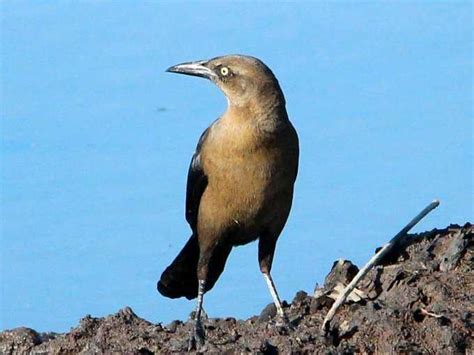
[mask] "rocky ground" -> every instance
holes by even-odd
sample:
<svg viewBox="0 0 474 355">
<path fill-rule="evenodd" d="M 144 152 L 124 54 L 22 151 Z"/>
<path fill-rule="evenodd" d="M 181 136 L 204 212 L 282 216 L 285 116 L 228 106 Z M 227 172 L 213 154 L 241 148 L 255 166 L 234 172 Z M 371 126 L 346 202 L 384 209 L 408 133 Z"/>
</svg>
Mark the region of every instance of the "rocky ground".
<svg viewBox="0 0 474 355">
<path fill-rule="evenodd" d="M 383 264 L 370 271 L 350 297 L 351 301 L 340 308 L 332 323 L 332 330 L 326 334 L 321 333 L 321 324 L 339 289 L 349 282 L 359 269 L 347 260 L 335 262 L 332 270 L 326 279 L 325 285 L 310 295 L 302 291 L 298 292 L 290 304 L 286 304 L 286 310 L 295 329 L 291 330 L 274 324 L 275 307 L 269 304 L 260 315 L 246 320 L 226 319 L 206 319 L 205 326 L 208 341 L 200 352 L 286 353 L 301 352 L 332 353 L 436 353 L 441 354 L 462 353 L 474 353 L 473 335 L 474 321 L 474 226 L 467 224 L 463 227 L 452 225 L 445 229 L 410 235 L 400 242 L 398 248 L 384 259 Z M 18 328 L 0 333 L 0 354 L 30 353 L 35 354 L 52 353 L 108 353 L 112 352 L 142 354 L 178 352 L 186 352 L 191 323 L 175 321 L 168 325 L 154 324 L 136 316 L 130 308 L 126 308 L 113 315 L 103 318 L 84 317 L 76 328 L 65 334 L 40 333 L 28 328 Z"/>
</svg>

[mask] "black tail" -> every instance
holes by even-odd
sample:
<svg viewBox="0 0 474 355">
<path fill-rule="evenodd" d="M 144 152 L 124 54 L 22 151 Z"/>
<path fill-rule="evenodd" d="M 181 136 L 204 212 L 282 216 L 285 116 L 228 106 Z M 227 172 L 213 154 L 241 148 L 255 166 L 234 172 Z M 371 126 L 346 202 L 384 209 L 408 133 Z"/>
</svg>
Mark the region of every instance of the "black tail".
<svg viewBox="0 0 474 355">
<path fill-rule="evenodd" d="M 200 251 L 197 236 L 193 234 L 175 259 L 165 270 L 162 274 L 157 286 L 158 291 L 164 296 L 172 298 L 185 297 L 190 300 L 197 297 L 198 286 L 197 271 L 197 267 Z M 225 263 L 232 248 L 230 245 L 219 245 L 213 251 L 209 266 L 208 277 L 206 281 L 206 291 L 210 290 L 214 285 L 224 269 Z"/>
</svg>

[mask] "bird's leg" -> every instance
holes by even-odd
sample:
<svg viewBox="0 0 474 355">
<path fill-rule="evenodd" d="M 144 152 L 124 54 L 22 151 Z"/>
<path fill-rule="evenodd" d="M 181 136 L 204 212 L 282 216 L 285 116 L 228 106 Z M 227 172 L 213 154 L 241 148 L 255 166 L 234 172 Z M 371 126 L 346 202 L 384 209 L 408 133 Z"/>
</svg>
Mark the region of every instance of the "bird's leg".
<svg viewBox="0 0 474 355">
<path fill-rule="evenodd" d="M 192 328 L 188 346 L 188 351 L 195 349 L 200 346 L 204 345 L 205 337 L 204 329 L 201 320 L 203 309 L 202 307 L 203 303 L 203 298 L 205 290 L 205 280 L 198 280 L 198 286 L 197 307 L 195 313 L 193 328 Z"/>
<path fill-rule="evenodd" d="M 279 319 L 284 326 L 290 329 L 294 328 L 289 321 L 285 313 L 280 299 L 274 283 L 270 273 L 271 268 L 278 235 L 275 237 L 269 234 L 265 234 L 260 237 L 259 242 L 259 259 L 260 269 L 263 275 L 277 310 L 277 314 Z"/>
<path fill-rule="evenodd" d="M 268 288 L 273 300 L 277 310 L 278 315 L 284 319 L 286 316 L 283 309 L 279 296 L 272 278 L 270 273 L 263 273 L 264 278 L 267 284 Z"/>
<path fill-rule="evenodd" d="M 282 326 L 288 330 L 293 330 L 294 328 L 287 316 L 284 310 L 279 296 L 272 278 L 270 273 L 263 273 L 264 278 L 266 282 L 274 303 L 276 307 L 277 311 L 277 319 L 276 326 Z"/>
</svg>

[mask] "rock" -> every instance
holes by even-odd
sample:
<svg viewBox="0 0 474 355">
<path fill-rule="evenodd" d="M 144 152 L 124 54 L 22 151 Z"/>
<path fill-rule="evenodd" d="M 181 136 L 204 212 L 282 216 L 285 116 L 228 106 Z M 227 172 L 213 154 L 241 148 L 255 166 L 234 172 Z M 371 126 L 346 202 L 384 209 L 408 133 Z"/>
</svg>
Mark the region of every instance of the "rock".
<svg viewBox="0 0 474 355">
<path fill-rule="evenodd" d="M 340 307 L 334 319 L 335 327 L 326 338 L 319 333 L 324 318 L 333 301 L 329 296 L 334 289 L 347 284 L 358 271 L 357 267 L 348 261 L 337 261 L 326 279 L 326 283 L 311 297 L 303 291 L 297 292 L 290 306 L 284 301 L 285 311 L 295 327 L 286 330 L 277 323 L 275 306 L 272 302 L 258 315 L 245 320 L 209 318 L 204 323 L 208 342 L 199 350 L 203 353 L 258 353 L 262 354 L 283 353 L 323 353 L 332 354 L 355 353 L 474 353 L 473 338 L 474 324 L 473 255 L 472 244 L 473 226 L 468 224 L 462 227 L 456 226 L 408 236 L 404 240 L 400 250 L 368 273 L 358 286 L 360 299 L 365 293 L 369 298 L 364 302 L 348 303 Z M 164 327 L 149 322 L 137 316 L 130 307 L 126 307 L 115 314 L 101 318 L 87 316 L 82 319 L 77 327 L 65 334 L 40 334 L 29 328 L 19 328 L 0 332 L 0 354 L 51 354 L 68 353 L 91 354 L 118 353 L 137 354 L 186 353 L 192 322 L 175 321 Z M 442 270 L 436 267 L 423 266 L 440 264 L 447 255 L 456 255 L 452 262 L 445 262 Z M 468 242 L 461 253 L 453 253 L 459 249 L 461 234 Z"/>
<path fill-rule="evenodd" d="M 474 235 L 473 233 L 469 232 L 469 228 L 467 231 L 463 229 L 459 229 L 453 237 L 447 249 L 443 254 L 443 258 L 439 266 L 441 271 L 448 271 L 454 268 L 470 243 L 472 243 Z"/>
<path fill-rule="evenodd" d="M 258 319 L 259 322 L 269 322 L 267 321 L 275 317 L 277 313 L 276 307 L 274 303 L 269 303 L 262 311 Z"/>
<path fill-rule="evenodd" d="M 333 266 L 330 272 L 325 279 L 325 289 L 331 289 L 335 287 L 339 284 L 347 285 L 354 277 L 358 273 L 359 269 L 352 262 L 347 260 L 339 259 L 338 261 L 334 262 Z"/>
<path fill-rule="evenodd" d="M 175 333 L 177 329 L 178 326 L 182 324 L 182 322 L 178 320 L 175 320 L 166 326 L 165 327 L 166 330 L 171 333 Z"/>
<path fill-rule="evenodd" d="M 301 290 L 297 292 L 292 302 L 292 305 L 299 304 L 306 300 L 308 294 L 304 291 Z"/>
<path fill-rule="evenodd" d="M 21 353 L 28 353 L 37 345 L 41 344 L 42 342 L 40 335 L 34 330 L 29 328 L 24 327 L 20 327 L 0 333 L 0 354 Z"/>
</svg>

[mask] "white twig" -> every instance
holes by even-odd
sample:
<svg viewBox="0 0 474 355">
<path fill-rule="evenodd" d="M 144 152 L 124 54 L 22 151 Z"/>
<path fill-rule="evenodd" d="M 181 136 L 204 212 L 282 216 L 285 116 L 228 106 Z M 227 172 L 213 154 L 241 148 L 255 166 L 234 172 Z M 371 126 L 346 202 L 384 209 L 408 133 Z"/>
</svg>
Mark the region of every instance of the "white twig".
<svg viewBox="0 0 474 355">
<path fill-rule="evenodd" d="M 325 318 L 322 326 L 322 330 L 325 334 L 329 330 L 330 324 L 337 311 L 341 304 L 343 304 L 351 292 L 356 286 L 359 281 L 371 270 L 404 235 L 414 226 L 429 213 L 434 209 L 439 206 L 440 202 L 435 200 L 426 207 L 414 218 L 397 234 L 374 255 L 369 261 L 357 274 L 353 279 L 346 287 L 332 306 Z"/>
<path fill-rule="evenodd" d="M 423 308 L 420 309 L 421 313 L 422 314 L 426 316 L 430 316 L 438 319 L 441 318 L 445 317 L 444 316 L 439 314 L 434 314 L 436 313 L 430 312 L 428 311 Z"/>
</svg>

